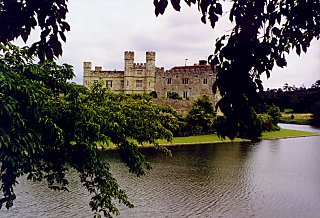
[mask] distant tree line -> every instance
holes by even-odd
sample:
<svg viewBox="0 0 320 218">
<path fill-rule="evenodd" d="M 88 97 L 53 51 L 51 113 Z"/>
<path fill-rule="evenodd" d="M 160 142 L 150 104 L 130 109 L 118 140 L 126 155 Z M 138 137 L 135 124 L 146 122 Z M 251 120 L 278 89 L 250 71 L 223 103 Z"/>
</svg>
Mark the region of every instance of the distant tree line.
<svg viewBox="0 0 320 218">
<path fill-rule="evenodd" d="M 285 109 L 289 109 L 293 113 L 313 113 L 312 119 L 313 118 L 312 122 L 319 124 L 320 110 L 320 80 L 317 80 L 309 89 L 303 86 L 299 87 L 287 85 L 289 84 L 287 83 L 284 84 L 283 88 L 275 89 L 269 89 L 261 93 L 261 102 L 265 102 L 258 107 L 258 111 L 261 113 L 266 111 L 267 106 L 273 104 L 279 107 L 281 111 L 285 111 Z"/>
<path fill-rule="evenodd" d="M 288 85 L 286 82 L 281 90 L 281 88 L 277 89 L 269 89 L 263 92 L 261 96 L 263 101 L 265 102 L 265 106 L 274 104 L 278 106 L 282 112 L 286 109 L 292 109 L 293 112 L 298 113 L 311 113 L 314 111 L 316 104 L 319 104 L 320 100 L 320 80 L 317 80 L 309 89 L 303 86 L 299 87 L 293 86 Z M 261 110 L 265 110 L 265 107 L 259 109 Z"/>
</svg>

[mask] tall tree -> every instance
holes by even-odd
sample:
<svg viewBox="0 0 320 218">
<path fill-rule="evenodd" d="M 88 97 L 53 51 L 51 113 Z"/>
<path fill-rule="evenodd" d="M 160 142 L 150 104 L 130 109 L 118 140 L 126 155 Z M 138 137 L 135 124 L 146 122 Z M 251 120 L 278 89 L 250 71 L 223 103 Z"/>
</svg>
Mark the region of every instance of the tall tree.
<svg viewBox="0 0 320 218">
<path fill-rule="evenodd" d="M 177 119 L 165 109 L 153 104 L 146 98 L 139 96 L 114 95 L 98 85 L 89 90 L 82 86 L 66 82 L 74 76 L 72 67 L 66 64 L 61 66 L 51 62 L 46 61 L 36 64 L 30 56 L 27 48 L 21 49 L 10 44 L 0 46 L 0 179 L 2 195 L 0 199 L 0 208 L 4 205 L 8 208 L 12 206 L 16 197 L 13 188 L 20 176 L 26 175 L 28 180 L 39 181 L 46 180 L 50 188 L 58 190 L 68 190 L 68 181 L 65 176 L 71 168 L 75 169 L 79 174 L 81 182 L 93 196 L 90 205 L 97 215 L 101 212 L 106 216 L 119 213 L 113 199 L 130 207 L 134 206 L 128 200 L 125 192 L 119 188 L 117 182 L 109 171 L 110 166 L 98 154 L 98 145 L 102 143 L 116 145 L 119 149 L 122 159 L 129 169 L 138 176 L 143 175 L 145 169 L 150 169 L 150 165 L 139 151 L 138 145 L 143 143 L 154 144 L 157 149 L 168 152 L 165 148 L 160 147 L 156 142 L 157 138 L 171 140 L 172 134 L 170 130 L 177 128 Z M 136 142 L 128 141 L 135 138 Z"/>
<path fill-rule="evenodd" d="M 202 13 L 201 22 L 206 23 L 208 19 L 213 29 L 219 19 L 224 13 L 228 13 L 230 22 L 234 25 L 231 33 L 221 36 L 216 42 L 214 54 L 209 57 L 209 61 L 212 67 L 216 67 L 217 71 L 217 79 L 214 85 L 214 91 L 219 90 L 222 97 L 217 105 L 225 115 L 227 125 L 226 126 L 230 131 L 225 131 L 220 135 L 234 137 L 234 132 L 238 132 L 249 127 L 254 127 L 254 110 L 251 109 L 256 106 L 257 92 L 264 90 L 261 82 L 260 77 L 264 72 L 269 79 L 272 70 L 275 64 L 280 67 L 284 67 L 287 65 L 286 56 L 291 50 L 295 50 L 299 56 L 301 51 L 306 52 L 310 44 L 313 39 L 319 39 L 320 33 L 320 4 L 319 0 L 269 0 L 263 1 L 241 0 L 233 0 L 231 10 L 223 8 L 225 6 L 221 0 L 183 0 L 190 6 L 197 3 L 199 11 Z M 168 5 L 168 0 L 154 0 L 155 10 L 156 15 L 163 14 Z M 172 7 L 178 11 L 180 10 L 181 0 L 171 0 Z"/>
</svg>

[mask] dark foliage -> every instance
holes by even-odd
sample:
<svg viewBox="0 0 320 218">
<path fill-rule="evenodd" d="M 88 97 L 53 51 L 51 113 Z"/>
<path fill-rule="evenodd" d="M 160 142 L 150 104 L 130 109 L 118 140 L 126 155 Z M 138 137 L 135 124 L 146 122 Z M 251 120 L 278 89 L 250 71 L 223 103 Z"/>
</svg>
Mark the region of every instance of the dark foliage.
<svg viewBox="0 0 320 218">
<path fill-rule="evenodd" d="M 193 105 L 186 118 L 186 122 L 187 122 L 186 126 L 189 131 L 190 131 L 192 135 L 211 134 L 216 131 L 215 130 L 215 126 L 216 114 L 214 105 L 210 99 L 206 96 L 203 96 L 197 100 Z"/>
<path fill-rule="evenodd" d="M 283 89 L 273 89 L 262 92 L 261 95 L 262 98 L 267 105 L 273 105 L 271 104 L 277 105 L 282 112 L 286 109 L 292 109 L 292 112 L 299 113 L 309 113 L 313 111 L 316 103 L 320 101 L 320 86 L 316 85 L 320 82 L 318 81 L 310 87 L 312 88 L 308 88 L 302 87 L 298 88 L 287 84 L 284 85 Z"/>
<path fill-rule="evenodd" d="M 42 61 L 46 59 L 51 60 L 62 55 L 62 47 L 61 43 L 66 41 L 65 31 L 70 31 L 70 27 L 66 20 L 66 16 L 68 11 L 67 6 L 68 0 L 20 0 L 22 1 L 14 0 L 0 0 L 0 43 L 6 43 L 20 37 L 26 42 L 31 34 L 31 31 L 38 27 L 40 28 L 41 32 L 39 41 L 33 43 L 30 50 L 31 53 L 36 53 Z"/>
<path fill-rule="evenodd" d="M 68 181 L 65 175 L 72 168 L 78 172 L 82 183 L 92 195 L 90 206 L 97 214 L 102 213 L 106 216 L 119 213 L 114 200 L 129 207 L 133 206 L 128 200 L 125 192 L 118 186 L 117 182 L 109 171 L 110 166 L 97 155 L 98 145 L 112 143 L 118 147 L 123 161 L 131 172 L 139 176 L 144 174 L 145 169 L 150 169 L 150 165 L 139 151 L 138 145 L 143 143 L 154 144 L 156 148 L 167 153 L 169 151 L 156 144 L 157 139 L 171 139 L 172 135 L 170 130 L 178 127 L 177 119 L 164 108 L 152 104 L 147 97 L 139 95 L 115 95 L 98 85 L 89 90 L 82 86 L 66 82 L 74 76 L 72 66 L 66 64 L 61 66 L 47 61 L 36 64 L 30 56 L 27 48 L 21 49 L 10 44 L 4 45 L 0 44 L 0 168 L 0 180 L 2 194 L 0 200 L 0 206 L 12 207 L 16 196 L 13 188 L 20 176 L 26 175 L 28 180 L 39 181 L 46 180 L 50 188 L 57 190 L 68 190 Z M 133 138 L 136 142 L 128 140 Z"/>
<path fill-rule="evenodd" d="M 212 67 L 216 67 L 217 71 L 217 79 L 213 87 L 214 91 L 219 90 L 221 94 L 222 98 L 217 105 L 225 116 L 223 123 L 224 127 L 220 132 L 220 136 L 228 136 L 232 139 L 237 131 L 246 135 L 250 138 L 255 138 L 256 132 L 252 131 L 255 127 L 255 112 L 253 108 L 257 107 L 258 92 L 262 92 L 263 88 L 260 77 L 264 72 L 268 78 L 275 64 L 280 67 L 287 66 L 286 55 L 290 50 L 294 50 L 299 56 L 302 52 L 307 52 L 310 42 L 315 38 L 319 39 L 320 33 L 320 4 L 318 0 L 281 0 L 253 1 L 245 0 L 233 1 L 230 12 L 223 8 L 222 0 L 183 0 L 188 5 L 198 4 L 198 8 L 202 15 L 201 20 L 204 24 L 208 19 L 213 29 L 216 23 L 224 12 L 229 13 L 229 20 L 235 25 L 231 33 L 221 36 L 216 42 L 214 54 L 209 57 L 209 61 Z M 155 10 L 156 15 L 163 14 L 168 4 L 168 0 L 154 0 Z M 180 0 L 170 1 L 175 10 L 180 10 Z"/>
<path fill-rule="evenodd" d="M 167 97 L 167 98 L 176 100 L 180 100 L 183 98 L 180 96 L 179 95 L 177 92 L 168 92 Z"/>
</svg>

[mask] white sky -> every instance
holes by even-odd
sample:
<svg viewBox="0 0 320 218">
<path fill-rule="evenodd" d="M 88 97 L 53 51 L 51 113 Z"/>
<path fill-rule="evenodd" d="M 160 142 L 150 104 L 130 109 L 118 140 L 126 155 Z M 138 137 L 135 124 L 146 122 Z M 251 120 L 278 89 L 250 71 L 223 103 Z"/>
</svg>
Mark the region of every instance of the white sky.
<svg viewBox="0 0 320 218">
<path fill-rule="evenodd" d="M 83 61 L 89 61 L 93 62 L 93 66 L 101 66 L 107 70 L 123 70 L 124 65 L 123 60 L 123 53 L 127 50 L 131 50 L 135 52 L 135 62 L 145 62 L 145 51 L 156 51 L 156 66 L 169 69 L 174 66 L 183 65 L 188 58 L 187 64 L 191 65 L 198 62 L 199 59 L 206 59 L 208 55 L 212 54 L 214 50 L 214 46 L 216 37 L 231 30 L 230 25 L 225 21 L 228 17 L 228 14 L 213 31 L 209 24 L 204 24 L 200 21 L 201 15 L 196 6 L 190 8 L 182 1 L 182 9 L 180 13 L 173 10 L 170 4 L 164 15 L 157 17 L 154 14 L 153 0 L 69 0 L 69 11 L 67 19 L 71 27 L 71 31 L 67 35 L 67 42 L 63 47 L 63 55 L 58 62 L 73 64 L 76 75 L 75 82 L 82 84 L 82 78 L 83 74 L 82 65 Z M 288 67 L 283 69 L 276 68 L 272 73 L 270 79 L 266 80 L 263 74 L 264 88 L 277 88 L 281 87 L 286 83 L 300 87 L 303 83 L 306 87 L 310 87 L 315 81 L 320 79 L 320 40 L 313 42 L 307 54 L 303 54 L 299 57 L 293 53 L 288 58 Z"/>
</svg>

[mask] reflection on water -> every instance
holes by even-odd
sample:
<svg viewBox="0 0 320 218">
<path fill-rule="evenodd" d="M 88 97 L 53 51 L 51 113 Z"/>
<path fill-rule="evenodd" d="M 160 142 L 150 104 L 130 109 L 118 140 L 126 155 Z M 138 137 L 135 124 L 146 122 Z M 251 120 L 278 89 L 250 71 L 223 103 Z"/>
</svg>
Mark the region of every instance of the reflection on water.
<svg viewBox="0 0 320 218">
<path fill-rule="evenodd" d="M 119 160 L 115 152 L 103 154 L 111 161 L 112 170 L 122 187 L 126 190 L 131 200 L 136 206 L 132 209 L 121 207 L 121 217 L 260 217 L 319 217 L 320 211 L 319 203 L 320 199 L 320 137 L 316 137 L 300 138 L 265 141 L 257 143 L 234 143 L 175 147 L 171 148 L 173 157 L 166 157 L 155 153 L 150 150 L 145 151 L 154 168 L 145 176 L 139 178 L 127 173 L 127 170 Z M 0 217 L 91 217 L 92 213 L 87 203 L 90 199 L 87 193 L 81 186 L 74 173 L 69 175 L 72 180 L 69 194 L 51 191 L 46 188 L 44 183 L 33 184 L 22 179 L 16 189 L 18 197 L 13 210 L 0 210 Z"/>
</svg>

